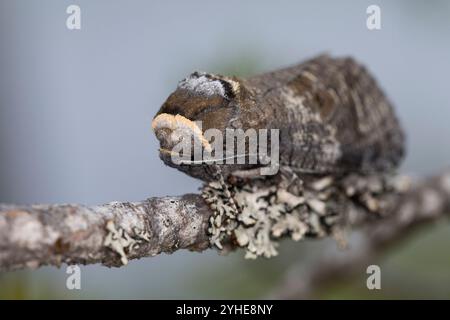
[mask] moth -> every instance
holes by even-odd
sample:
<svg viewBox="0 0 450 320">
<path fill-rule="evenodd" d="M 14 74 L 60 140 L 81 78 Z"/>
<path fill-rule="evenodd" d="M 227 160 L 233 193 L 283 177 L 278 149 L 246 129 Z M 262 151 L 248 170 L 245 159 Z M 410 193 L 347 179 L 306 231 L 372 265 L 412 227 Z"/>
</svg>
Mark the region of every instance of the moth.
<svg viewBox="0 0 450 320">
<path fill-rule="evenodd" d="M 387 172 L 398 166 L 404 154 L 404 135 L 390 102 L 366 68 L 350 57 L 334 58 L 327 55 L 321 55 L 300 64 L 274 71 L 246 78 L 197 72 L 180 81 L 176 89 L 166 100 L 153 120 L 152 126 L 160 143 L 160 157 L 166 164 L 205 181 L 215 180 L 213 163 L 173 163 L 171 150 L 178 141 L 171 133 L 179 129 L 194 136 L 206 149 L 210 141 L 203 135 L 206 130 L 213 128 L 225 133 L 226 129 L 279 129 L 279 165 L 301 175 L 335 175 L 348 173 Z M 255 172 L 265 164 L 218 164 L 225 178 L 236 173 Z M 196 123 L 202 122 L 201 129 Z"/>
</svg>

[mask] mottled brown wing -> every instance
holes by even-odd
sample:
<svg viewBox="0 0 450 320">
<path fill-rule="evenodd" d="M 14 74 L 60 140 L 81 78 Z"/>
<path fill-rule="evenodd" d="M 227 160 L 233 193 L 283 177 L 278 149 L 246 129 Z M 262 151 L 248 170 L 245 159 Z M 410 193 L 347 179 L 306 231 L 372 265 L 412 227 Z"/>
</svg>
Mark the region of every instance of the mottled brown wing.
<svg viewBox="0 0 450 320">
<path fill-rule="evenodd" d="M 397 166 L 403 158 L 404 150 L 404 136 L 399 123 L 392 107 L 385 95 L 365 67 L 350 58 L 340 59 L 328 59 L 323 60 L 317 65 L 320 79 L 323 84 L 323 88 L 317 92 L 318 103 L 321 107 L 321 114 L 324 121 L 336 128 L 336 137 L 340 144 L 342 154 L 338 166 L 345 168 L 359 168 L 363 170 L 389 170 Z"/>
<path fill-rule="evenodd" d="M 359 169 L 365 171 L 379 171 L 390 170 L 398 165 L 404 155 L 404 136 L 393 109 L 386 97 L 374 79 L 364 67 L 351 58 L 334 59 L 327 56 L 322 56 L 304 64 L 301 77 L 302 81 L 310 81 L 311 95 L 308 95 L 307 104 L 319 111 L 323 122 L 335 129 L 335 135 L 340 147 L 341 154 L 335 168 L 353 171 Z"/>
<path fill-rule="evenodd" d="M 386 97 L 366 68 L 350 58 L 333 58 L 323 55 L 299 65 L 252 78 L 249 82 L 261 92 L 269 92 L 263 95 L 262 103 L 272 98 L 273 102 L 266 104 L 267 109 L 274 114 L 281 110 L 286 110 L 284 115 L 276 116 L 272 123 L 282 128 L 281 152 L 285 147 L 290 153 L 286 162 L 291 166 L 300 170 L 314 173 L 358 171 L 385 171 L 396 167 L 400 162 L 404 153 L 404 136 L 393 109 Z M 289 99 L 280 98 L 283 92 L 289 92 Z"/>
</svg>

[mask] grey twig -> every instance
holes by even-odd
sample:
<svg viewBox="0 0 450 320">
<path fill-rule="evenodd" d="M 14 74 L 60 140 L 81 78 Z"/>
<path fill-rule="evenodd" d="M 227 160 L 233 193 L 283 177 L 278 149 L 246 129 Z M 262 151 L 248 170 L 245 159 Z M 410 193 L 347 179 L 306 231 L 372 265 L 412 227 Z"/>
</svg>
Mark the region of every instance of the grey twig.
<svg viewBox="0 0 450 320">
<path fill-rule="evenodd" d="M 127 263 L 129 259 L 135 259 L 148 256 L 153 256 L 163 252 L 170 253 L 179 249 L 186 249 L 201 251 L 209 247 L 209 241 L 206 231 L 209 217 L 212 213 L 199 195 L 189 194 L 179 197 L 152 198 L 139 202 L 115 202 L 103 205 L 90 207 L 79 205 L 39 205 L 23 206 L 0 204 L 0 271 L 4 271 L 25 268 L 35 268 L 43 265 L 78 264 L 86 264 L 101 263 L 107 266 L 119 266 Z"/>
<path fill-rule="evenodd" d="M 200 195 L 189 194 L 179 197 L 152 198 L 139 202 L 115 202 L 98 206 L 64 205 L 33 205 L 27 206 L 0 204 L 0 271 L 5 271 L 26 268 L 35 268 L 43 265 L 78 264 L 87 264 L 100 263 L 107 266 L 120 266 L 126 264 L 128 260 L 157 255 L 162 252 L 169 253 L 179 249 L 201 251 L 210 247 L 209 237 L 207 231 L 209 220 L 213 213 Z M 325 256 L 323 260 L 303 274 L 296 274 L 292 280 L 292 272 L 286 284 L 278 292 L 277 297 L 296 297 L 307 296 L 319 284 L 330 278 L 350 272 L 352 268 L 408 234 L 417 226 L 439 218 L 450 212 L 450 170 L 436 177 L 426 179 L 399 196 L 386 195 L 386 198 L 395 201 L 392 211 L 381 219 L 368 219 L 365 228 L 366 234 L 363 240 L 345 252 Z"/>
<path fill-rule="evenodd" d="M 440 175 L 425 179 L 399 198 L 396 201 L 389 215 L 380 221 L 368 224 L 361 230 L 359 237 L 352 242 L 351 247 L 346 250 L 326 250 L 323 256 L 315 261 L 311 265 L 305 266 L 300 263 L 295 265 L 286 273 L 286 277 L 279 287 L 275 289 L 271 297 L 289 299 L 312 298 L 318 289 L 326 287 L 330 282 L 352 275 L 355 271 L 362 270 L 367 263 L 375 258 L 389 247 L 393 246 L 408 236 L 419 227 L 450 214 L 450 169 Z"/>
</svg>

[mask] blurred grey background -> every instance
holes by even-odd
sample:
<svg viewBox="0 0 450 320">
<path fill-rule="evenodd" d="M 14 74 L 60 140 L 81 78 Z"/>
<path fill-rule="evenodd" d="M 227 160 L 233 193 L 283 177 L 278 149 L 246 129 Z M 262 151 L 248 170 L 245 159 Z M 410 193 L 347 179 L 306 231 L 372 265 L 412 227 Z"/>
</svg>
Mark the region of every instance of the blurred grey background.
<svg viewBox="0 0 450 320">
<path fill-rule="evenodd" d="M 444 1 L 205 1 L 168 1 L 44 0 L 38 1 L 0 0 L 0 201 L 19 203 L 76 203 L 95 204 L 118 200 L 139 200 L 151 196 L 174 195 L 197 191 L 199 182 L 163 165 L 158 157 L 157 142 L 150 128 L 151 119 L 178 81 L 195 69 L 244 76 L 296 63 L 319 53 L 328 52 L 334 55 L 352 55 L 369 67 L 394 103 L 408 135 L 408 155 L 401 170 L 418 176 L 437 172 L 450 163 L 450 84 L 450 2 Z M 82 290 L 68 291 L 65 286 L 65 267 L 0 274 L 0 298 L 257 298 L 267 296 L 292 263 L 309 259 L 322 246 L 316 241 L 301 243 L 284 242 L 278 258 L 270 260 L 244 261 L 242 251 L 223 257 L 212 251 L 200 254 L 184 252 L 133 261 L 127 267 L 116 269 L 94 266 L 82 267 Z M 450 298 L 450 255 L 446 244 L 450 240 L 448 225 L 439 225 L 423 230 L 375 263 L 382 265 L 383 291 L 370 293 L 365 287 L 365 270 L 354 280 L 340 284 L 322 293 L 321 297 L 407 298 L 430 297 Z M 366 9 L 371 3 L 381 6 L 382 30 L 370 31 L 366 28 Z M 71 3 L 81 6 L 81 30 L 68 30 L 66 9 Z"/>
</svg>

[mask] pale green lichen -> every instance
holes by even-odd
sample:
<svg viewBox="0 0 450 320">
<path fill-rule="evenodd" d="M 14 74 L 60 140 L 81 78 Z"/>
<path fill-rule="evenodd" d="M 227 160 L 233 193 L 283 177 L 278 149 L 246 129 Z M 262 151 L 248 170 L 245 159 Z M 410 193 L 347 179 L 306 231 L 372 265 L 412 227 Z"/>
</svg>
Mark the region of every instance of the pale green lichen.
<svg viewBox="0 0 450 320">
<path fill-rule="evenodd" d="M 134 235 L 132 236 L 121 227 L 117 227 L 113 220 L 108 220 L 105 227 L 107 231 L 103 244 L 111 249 L 117 253 L 120 257 L 121 263 L 126 266 L 128 262 L 128 256 L 134 250 L 138 249 L 140 243 L 150 241 L 150 235 L 144 230 L 138 230 L 135 228 L 133 229 Z"/>
<path fill-rule="evenodd" d="M 355 205 L 364 208 L 368 215 L 372 212 L 382 213 L 384 208 L 380 195 L 390 191 L 404 189 L 399 187 L 397 179 L 381 176 L 364 176 L 353 174 L 338 178 L 329 176 L 309 179 L 304 181 L 297 178 L 295 182 L 282 176 L 277 180 L 272 180 L 270 184 L 260 180 L 254 180 L 251 184 L 227 185 L 225 192 L 223 183 L 212 182 L 204 186 L 202 195 L 215 213 L 210 220 L 209 234 L 211 243 L 224 252 L 229 245 L 243 247 L 246 251 L 245 258 L 255 258 L 259 256 L 269 258 L 277 255 L 277 249 L 279 238 L 287 236 L 296 241 L 302 240 L 306 237 L 322 237 L 330 235 L 337 239 L 341 244 L 345 243 L 344 230 L 349 221 Z"/>
</svg>

